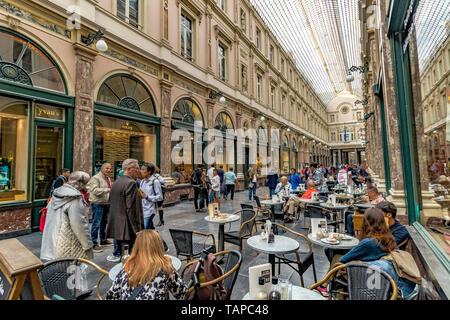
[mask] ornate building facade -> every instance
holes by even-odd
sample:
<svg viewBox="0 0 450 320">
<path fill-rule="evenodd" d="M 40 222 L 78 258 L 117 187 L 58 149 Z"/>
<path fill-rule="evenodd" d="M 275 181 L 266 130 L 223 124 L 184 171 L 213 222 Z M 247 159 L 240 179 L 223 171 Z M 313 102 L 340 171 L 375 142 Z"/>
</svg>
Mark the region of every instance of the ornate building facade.
<svg viewBox="0 0 450 320">
<path fill-rule="evenodd" d="M 45 1 L 0 0 L 0 52 L 2 72 L 0 78 L 0 111 L 2 127 L 1 164 L 0 233 L 3 238 L 38 229 L 41 208 L 45 205 L 53 179 L 63 167 L 95 174 L 106 160 L 113 164 L 114 178 L 121 174 L 121 161 L 130 157 L 157 164 L 167 182 L 174 182 L 166 196 L 166 203 L 173 203 L 193 196 L 188 177 L 194 165 L 189 163 L 174 164 L 171 157 L 173 150 L 179 147 L 178 141 L 171 139 L 176 129 L 185 129 L 194 139 L 194 122 L 201 122 L 201 134 L 212 127 L 219 130 L 247 128 L 278 130 L 279 134 L 271 135 L 262 146 L 263 153 L 256 156 L 257 163 L 267 154 L 272 160 L 270 165 L 287 173 L 291 167 L 299 168 L 313 162 L 331 164 L 326 108 L 298 71 L 291 54 L 286 53 L 247 0 L 179 0 L 131 1 L 127 0 Z M 241 189 L 246 186 L 246 173 L 250 163 L 248 153 L 253 141 L 245 140 L 246 159 L 243 164 L 236 161 L 223 165 L 236 167 Z M 108 47 L 103 51 L 96 48 L 96 40 L 89 41 L 95 34 L 102 35 Z M 239 142 L 232 136 L 230 146 L 235 152 Z M 218 153 L 228 154 L 226 148 Z"/>
</svg>

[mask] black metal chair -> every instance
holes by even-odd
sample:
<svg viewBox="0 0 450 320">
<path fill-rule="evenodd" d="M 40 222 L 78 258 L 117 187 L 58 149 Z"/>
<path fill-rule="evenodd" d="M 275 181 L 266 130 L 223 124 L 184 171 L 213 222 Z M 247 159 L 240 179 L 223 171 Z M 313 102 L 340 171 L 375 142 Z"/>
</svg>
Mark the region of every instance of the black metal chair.
<svg viewBox="0 0 450 320">
<path fill-rule="evenodd" d="M 312 247 L 311 241 L 304 235 L 296 232 L 282 225 L 277 224 L 277 228 L 278 227 L 286 231 L 295 236 L 295 240 L 301 239 L 307 242 L 309 251 L 301 251 L 297 250 L 296 252 L 288 254 L 274 255 L 277 260 L 276 264 L 278 264 L 278 274 L 280 274 L 281 264 L 285 264 L 294 270 L 299 274 L 302 286 L 304 287 L 304 283 L 303 276 L 304 272 L 312 265 L 313 269 L 314 281 L 317 282 L 317 278 Z"/>
<path fill-rule="evenodd" d="M 40 279 L 44 294 L 47 298 L 51 298 L 57 296 L 65 300 L 82 300 L 88 297 L 92 291 L 90 289 L 82 291 L 79 283 L 81 278 L 80 273 L 82 264 L 90 266 L 102 274 L 101 275 L 97 282 L 96 291 L 98 299 L 102 299 L 99 288 L 101 282 L 105 276 L 108 276 L 108 272 L 91 261 L 79 258 L 64 258 L 46 262 L 43 268 L 38 271 L 38 275 Z"/>
<path fill-rule="evenodd" d="M 261 204 L 259 196 L 254 196 L 255 200 L 257 204 L 258 209 L 263 210 L 264 210 L 265 213 L 268 213 L 268 217 L 264 220 L 268 219 L 271 219 L 272 217 L 272 212 L 271 208 L 265 208 L 261 206 Z M 277 213 L 275 209 L 274 210 L 274 219 L 277 220 L 283 220 L 284 218 L 284 213 Z M 282 203 L 284 202 L 280 202 L 280 205 L 284 204 Z"/>
<path fill-rule="evenodd" d="M 232 243 L 239 246 L 239 251 L 243 250 L 242 249 L 242 243 L 243 239 L 246 239 L 252 236 L 255 225 L 256 212 L 252 209 L 244 209 L 233 213 L 236 214 L 241 213 L 241 225 L 239 231 L 224 232 L 224 242 Z"/>
<path fill-rule="evenodd" d="M 203 250 L 213 253 L 217 252 L 216 251 L 216 244 L 214 235 L 210 233 L 208 234 L 196 231 L 183 230 L 177 229 L 169 229 L 170 234 L 175 247 L 177 256 L 183 256 L 187 258 L 181 260 L 191 260 L 199 256 Z M 193 235 L 197 235 L 205 237 L 203 243 L 198 243 L 193 241 Z M 212 245 L 207 246 L 206 242 L 210 236 L 212 239 Z"/>
<path fill-rule="evenodd" d="M 395 282 L 389 274 L 379 268 L 366 263 L 356 262 L 350 262 L 350 263 L 338 265 L 328 272 L 326 276 L 319 282 L 312 285 L 309 289 L 312 290 L 326 283 L 332 283 L 334 278 L 335 278 L 340 274 L 348 280 L 346 281 L 347 289 L 341 289 L 339 293 L 343 296 L 347 296 L 348 300 L 396 300 L 398 295 L 398 288 Z M 333 295 L 329 294 L 328 298 L 331 300 Z M 341 273 L 345 270 L 345 274 Z"/>
<path fill-rule="evenodd" d="M 224 274 L 220 277 L 208 282 L 201 283 L 199 287 L 214 285 L 222 281 L 227 293 L 226 300 L 230 300 L 233 291 L 234 285 L 237 279 L 242 261 L 242 257 L 241 253 L 235 250 L 225 250 L 214 254 L 217 260 L 217 256 L 224 255 L 223 260 L 226 260 L 226 263 L 224 267 Z M 185 274 L 185 273 L 192 265 L 199 260 L 194 260 L 185 265 L 182 270 L 180 274 L 183 279 Z M 192 287 L 188 289 L 190 293 L 195 288 Z"/>
</svg>

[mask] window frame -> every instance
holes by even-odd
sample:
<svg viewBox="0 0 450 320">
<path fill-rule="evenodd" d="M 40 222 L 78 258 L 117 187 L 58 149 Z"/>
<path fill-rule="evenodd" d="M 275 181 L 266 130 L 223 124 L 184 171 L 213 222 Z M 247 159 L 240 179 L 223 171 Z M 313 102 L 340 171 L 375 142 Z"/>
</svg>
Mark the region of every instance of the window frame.
<svg viewBox="0 0 450 320">
<path fill-rule="evenodd" d="M 217 46 L 218 72 L 218 76 L 221 81 L 227 82 L 228 80 L 228 54 L 228 46 L 224 45 L 222 41 L 218 40 Z M 222 68 L 221 64 L 221 60 L 220 49 L 221 47 L 223 50 L 223 57 L 224 65 Z M 223 71 L 223 76 L 221 71 Z"/>
<path fill-rule="evenodd" d="M 138 11 L 136 16 L 137 18 L 137 22 L 135 22 L 131 23 L 129 14 L 130 10 L 130 0 L 114 0 L 115 10 L 115 14 L 120 20 L 125 22 L 126 23 L 139 30 L 143 30 L 143 26 L 142 22 L 145 16 L 142 14 L 144 10 L 143 4 L 144 5 L 143 1 L 137 0 L 137 11 Z M 125 6 L 125 13 L 122 19 L 121 15 L 121 12 L 119 17 L 118 3 L 119 1 L 123 1 Z M 136 25 L 133 24 L 135 23 Z"/>
<path fill-rule="evenodd" d="M 192 14 L 183 8 L 180 13 L 179 18 L 179 50 L 180 54 L 183 58 L 192 62 L 195 62 L 195 57 L 196 53 L 195 46 L 196 41 L 195 40 L 195 25 L 196 21 Z M 192 52 L 190 57 L 184 52 L 182 50 L 182 38 L 183 30 L 187 29 L 184 25 L 182 21 L 183 17 L 191 22 L 191 48 Z M 187 51 L 186 41 L 187 42 L 186 32 L 184 36 L 185 46 L 185 51 Z"/>
</svg>

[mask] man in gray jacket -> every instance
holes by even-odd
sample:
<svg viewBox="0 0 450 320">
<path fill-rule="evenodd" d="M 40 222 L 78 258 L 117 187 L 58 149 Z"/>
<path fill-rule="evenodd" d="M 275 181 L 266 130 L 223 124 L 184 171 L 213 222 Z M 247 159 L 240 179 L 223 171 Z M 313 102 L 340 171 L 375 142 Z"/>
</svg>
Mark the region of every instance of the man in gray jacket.
<svg viewBox="0 0 450 320">
<path fill-rule="evenodd" d="M 328 187 L 326 183 L 326 180 L 324 176 L 324 172 L 320 169 L 317 168 L 317 164 L 311 164 L 312 174 L 313 175 L 312 178 L 314 181 L 316 188 L 319 193 L 322 192 L 328 192 Z"/>
<path fill-rule="evenodd" d="M 108 221 L 106 234 L 107 238 L 112 238 L 116 240 L 117 245 L 112 256 L 108 256 L 107 260 L 111 262 L 119 262 L 123 251 L 121 247 L 125 244 L 129 245 L 129 249 L 131 253 L 137 232 L 144 230 L 144 221 L 142 203 L 142 197 L 139 192 L 136 180 L 139 174 L 139 165 L 137 159 L 128 159 L 122 162 L 122 168 L 125 173 L 113 183 L 110 194 L 110 211 Z"/>
<path fill-rule="evenodd" d="M 101 168 L 99 173 L 92 177 L 86 186 L 89 194 L 89 200 L 92 205 L 92 212 L 93 214 L 91 232 L 91 237 L 94 245 L 93 250 L 95 252 L 101 252 L 102 250 L 98 244 L 98 237 L 100 234 L 100 245 L 103 246 L 112 245 L 112 242 L 106 239 L 106 227 L 108 219 L 109 209 L 109 199 L 111 188 L 111 182 L 109 177 L 112 171 L 112 167 L 110 163 L 104 163 Z"/>
</svg>

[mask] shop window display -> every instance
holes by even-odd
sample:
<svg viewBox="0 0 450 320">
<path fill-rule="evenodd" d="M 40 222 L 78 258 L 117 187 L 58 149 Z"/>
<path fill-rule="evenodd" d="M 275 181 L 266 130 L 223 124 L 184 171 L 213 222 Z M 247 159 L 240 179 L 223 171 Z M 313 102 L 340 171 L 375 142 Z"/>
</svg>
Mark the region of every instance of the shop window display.
<svg viewBox="0 0 450 320">
<path fill-rule="evenodd" d="M 29 119 L 28 116 L 28 103 L 24 101 L 2 97 L 0 97 L 0 203 L 19 201 L 27 201 L 27 192 L 28 154 Z"/>
<path fill-rule="evenodd" d="M 116 118 L 109 117 L 101 115 L 96 115 L 95 141 L 95 166 L 97 170 L 105 162 L 110 162 L 113 166 L 113 180 L 121 175 L 121 164 L 123 160 L 130 158 L 136 159 L 142 163 L 147 162 L 156 164 L 156 128 L 152 126 L 143 123 Z"/>
</svg>

